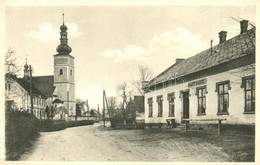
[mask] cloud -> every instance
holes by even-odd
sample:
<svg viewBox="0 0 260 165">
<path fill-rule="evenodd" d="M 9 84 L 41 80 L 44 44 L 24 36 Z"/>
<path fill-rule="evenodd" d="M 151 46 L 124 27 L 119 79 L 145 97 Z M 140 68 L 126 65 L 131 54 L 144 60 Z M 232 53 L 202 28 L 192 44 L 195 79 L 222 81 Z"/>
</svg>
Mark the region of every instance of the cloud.
<svg viewBox="0 0 260 165">
<path fill-rule="evenodd" d="M 118 62 L 120 62 L 128 60 L 142 60 L 146 59 L 147 53 L 147 51 L 143 48 L 139 46 L 133 45 L 126 45 L 123 50 L 117 49 L 110 49 L 103 52 L 99 53 L 99 55 L 108 58 L 113 58 Z"/>
<path fill-rule="evenodd" d="M 68 28 L 68 37 L 70 37 L 75 38 L 80 36 L 81 34 L 82 36 L 82 32 L 79 31 L 79 28 L 77 24 L 73 23 L 66 23 L 66 25 Z"/>
<path fill-rule="evenodd" d="M 159 35 L 155 35 L 151 40 L 149 44 L 148 51 L 150 53 L 161 53 L 159 52 L 169 53 L 173 55 L 177 55 L 183 57 L 188 57 L 195 54 L 196 53 L 207 48 L 208 44 L 203 41 L 202 40 L 201 36 L 197 34 L 194 34 L 184 27 L 179 27 L 171 31 L 166 31 Z"/>
<path fill-rule="evenodd" d="M 176 58 L 186 58 L 195 54 L 207 48 L 208 44 L 203 41 L 200 35 L 194 34 L 185 27 L 179 27 L 171 31 L 166 31 L 158 35 L 154 35 L 150 41 L 147 49 L 139 46 L 133 45 L 126 45 L 123 50 L 117 49 L 110 49 L 98 54 L 107 58 L 113 58 L 117 62 L 127 61 L 131 60 L 135 60 L 139 61 L 144 60 L 151 56 L 158 55 L 166 57 L 172 56 Z"/>
<path fill-rule="evenodd" d="M 41 23 L 37 28 L 25 33 L 25 36 L 34 40 L 42 42 L 47 43 L 51 41 L 55 41 L 59 40 L 60 36 L 60 31 L 58 27 L 54 27 L 51 23 L 45 22 L 46 23 Z M 66 25 L 68 28 L 68 37 L 75 38 L 81 35 L 82 34 L 79 30 L 78 25 L 74 23 L 66 23 Z"/>
</svg>

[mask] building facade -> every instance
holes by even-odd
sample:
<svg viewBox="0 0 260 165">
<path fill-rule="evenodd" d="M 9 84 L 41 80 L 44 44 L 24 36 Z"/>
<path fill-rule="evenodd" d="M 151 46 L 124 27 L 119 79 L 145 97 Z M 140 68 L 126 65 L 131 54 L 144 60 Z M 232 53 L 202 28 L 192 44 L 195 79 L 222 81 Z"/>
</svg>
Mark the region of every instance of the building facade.
<svg viewBox="0 0 260 165">
<path fill-rule="evenodd" d="M 21 111 L 25 111 L 31 113 L 33 113 L 36 117 L 40 119 L 44 119 L 47 117 L 45 111 L 47 97 L 36 88 L 32 85 L 33 97 L 33 111 L 31 107 L 30 83 L 26 77 L 20 78 L 15 77 L 17 76 L 6 74 L 5 77 L 5 103 L 6 109 L 12 109 Z"/>
<path fill-rule="evenodd" d="M 176 63 L 167 69 L 150 81 L 143 84 L 143 89 L 145 92 L 145 123 L 166 123 L 166 119 L 175 119 L 176 123 L 181 123 L 185 119 L 204 120 L 203 123 L 211 123 L 210 119 L 215 119 L 226 118 L 225 123 L 232 124 L 255 124 L 255 26 L 248 31 L 248 21 L 244 20 L 240 22 L 241 32 L 239 35 L 227 40 L 226 39 L 227 32 L 223 31 L 219 33 L 220 43 L 206 50 L 187 59 L 176 59 Z"/>
<path fill-rule="evenodd" d="M 5 77 L 5 83 L 6 87 L 5 94 L 6 105 L 6 109 L 10 109 L 12 107 L 19 110 L 25 110 L 31 113 L 31 92 L 33 95 L 33 109 L 32 113 L 36 115 L 39 119 L 47 118 L 46 114 L 48 110 L 53 110 L 54 104 L 55 99 L 59 99 L 63 102 L 63 106 L 66 110 L 66 116 L 72 116 L 76 115 L 75 93 L 74 62 L 74 57 L 70 55 L 72 49 L 68 46 L 67 29 L 64 23 L 64 14 L 63 17 L 63 23 L 60 28 L 60 45 L 56 48 L 58 54 L 54 55 L 54 75 L 44 76 L 35 76 L 30 78 L 31 72 L 29 65 L 25 64 L 24 69 L 24 78 L 17 78 L 16 76 L 7 74 Z"/>
<path fill-rule="evenodd" d="M 57 48 L 56 51 L 57 49 L 58 54 L 54 55 L 54 86 L 56 87 L 55 91 L 55 95 L 57 95 L 64 103 L 64 105 L 67 110 L 68 115 L 71 116 L 76 115 L 75 84 L 75 79 L 74 74 L 75 76 L 74 67 L 74 57 L 70 55 L 70 54 L 72 50 L 70 46 L 68 45 L 67 32 L 67 28 L 64 23 L 64 21 L 63 20 L 63 25 L 61 25 L 60 30 L 61 30 L 60 35 L 60 44 Z"/>
</svg>

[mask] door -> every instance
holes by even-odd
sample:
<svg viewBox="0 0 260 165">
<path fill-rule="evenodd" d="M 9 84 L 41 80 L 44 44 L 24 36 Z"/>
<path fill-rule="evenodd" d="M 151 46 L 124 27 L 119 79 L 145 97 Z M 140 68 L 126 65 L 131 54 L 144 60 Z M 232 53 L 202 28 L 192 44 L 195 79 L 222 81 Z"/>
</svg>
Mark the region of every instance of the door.
<svg viewBox="0 0 260 165">
<path fill-rule="evenodd" d="M 185 119 L 189 119 L 189 91 L 181 93 L 183 94 L 183 118 Z"/>
</svg>

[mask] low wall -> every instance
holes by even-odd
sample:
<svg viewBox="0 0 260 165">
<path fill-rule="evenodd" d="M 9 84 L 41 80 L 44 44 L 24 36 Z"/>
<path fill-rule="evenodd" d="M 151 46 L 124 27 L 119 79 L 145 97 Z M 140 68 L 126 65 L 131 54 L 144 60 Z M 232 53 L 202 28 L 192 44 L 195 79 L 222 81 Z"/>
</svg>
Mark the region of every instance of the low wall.
<svg viewBox="0 0 260 165">
<path fill-rule="evenodd" d="M 69 121 L 77 121 L 86 120 L 90 120 L 95 122 L 99 122 L 100 120 L 100 118 L 96 116 L 80 116 L 76 117 L 74 116 L 70 116 L 66 119 Z"/>
<path fill-rule="evenodd" d="M 255 125 L 253 124 L 221 124 L 221 134 L 236 134 L 251 135 L 255 135 Z M 190 124 L 189 127 L 192 130 L 201 130 L 209 132 L 218 132 L 218 124 Z"/>
</svg>

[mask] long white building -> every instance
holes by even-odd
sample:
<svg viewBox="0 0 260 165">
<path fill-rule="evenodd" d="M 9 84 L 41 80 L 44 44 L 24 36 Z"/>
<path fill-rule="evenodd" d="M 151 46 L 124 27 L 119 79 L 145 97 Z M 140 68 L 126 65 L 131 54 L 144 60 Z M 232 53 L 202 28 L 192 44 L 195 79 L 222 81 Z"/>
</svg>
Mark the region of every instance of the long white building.
<svg viewBox="0 0 260 165">
<path fill-rule="evenodd" d="M 220 40 L 218 44 L 187 59 L 176 59 L 176 63 L 171 66 L 160 74 L 150 81 L 143 84 L 143 88 L 145 92 L 145 123 L 166 123 L 166 119 L 175 119 L 176 123 L 181 123 L 184 119 L 213 119 L 226 118 L 225 123 L 234 124 L 255 124 L 255 26 L 248 31 L 248 20 L 242 20 L 240 23 L 241 33 L 233 38 L 226 40 L 227 31 L 221 31 L 219 35 Z M 209 123 L 212 121 L 205 121 L 202 123 Z M 197 45 L 187 45 L 188 47 Z"/>
</svg>

